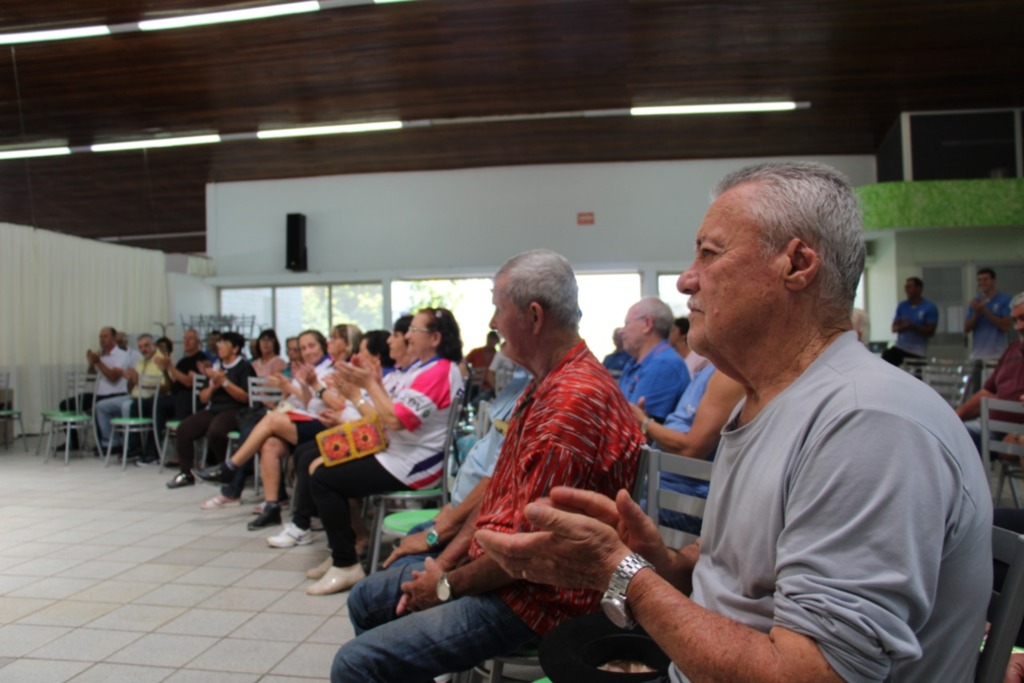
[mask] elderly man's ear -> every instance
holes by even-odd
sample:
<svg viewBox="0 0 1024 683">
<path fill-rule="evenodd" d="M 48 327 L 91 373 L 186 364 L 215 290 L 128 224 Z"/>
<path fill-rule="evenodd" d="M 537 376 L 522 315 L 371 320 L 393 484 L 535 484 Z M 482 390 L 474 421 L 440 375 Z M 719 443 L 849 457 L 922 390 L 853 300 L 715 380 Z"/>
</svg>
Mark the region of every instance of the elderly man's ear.
<svg viewBox="0 0 1024 683">
<path fill-rule="evenodd" d="M 786 287 L 792 291 L 798 291 L 806 288 L 815 280 L 821 265 L 821 259 L 815 250 L 798 238 L 793 238 L 786 247 L 785 253 L 787 268 L 783 276 Z"/>
</svg>

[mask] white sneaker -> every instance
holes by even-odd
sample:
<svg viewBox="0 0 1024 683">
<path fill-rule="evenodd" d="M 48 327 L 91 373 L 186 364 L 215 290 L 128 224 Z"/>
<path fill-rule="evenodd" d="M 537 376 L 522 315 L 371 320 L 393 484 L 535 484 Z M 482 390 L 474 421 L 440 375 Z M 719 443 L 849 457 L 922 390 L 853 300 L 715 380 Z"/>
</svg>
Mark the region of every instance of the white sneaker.
<svg viewBox="0 0 1024 683">
<path fill-rule="evenodd" d="M 289 548 L 298 545 L 307 545 L 311 543 L 313 539 L 311 530 L 302 530 L 293 523 L 289 522 L 279 534 L 267 538 L 267 542 L 269 546 L 279 548 Z"/>
<path fill-rule="evenodd" d="M 200 506 L 201 509 L 206 510 L 218 509 L 240 505 L 240 498 L 232 498 L 219 494 L 203 502 Z"/>
</svg>

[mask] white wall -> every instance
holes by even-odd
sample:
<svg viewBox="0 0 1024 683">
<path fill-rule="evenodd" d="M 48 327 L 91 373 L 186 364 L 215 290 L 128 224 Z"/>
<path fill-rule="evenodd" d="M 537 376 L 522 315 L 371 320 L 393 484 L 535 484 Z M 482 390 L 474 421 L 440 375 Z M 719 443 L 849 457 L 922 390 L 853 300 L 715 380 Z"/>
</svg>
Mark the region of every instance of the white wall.
<svg viewBox="0 0 1024 683">
<path fill-rule="evenodd" d="M 710 188 L 726 173 L 756 160 L 753 159 L 550 165 L 421 172 L 368 174 L 207 185 L 208 253 L 215 259 L 217 276 L 207 282 L 220 286 L 376 279 L 402 274 L 406 276 L 489 275 L 507 258 L 526 249 L 545 247 L 561 252 L 580 270 L 624 268 L 654 271 L 681 269 L 691 259 L 693 239 L 708 204 Z M 285 270 L 285 217 L 289 212 L 307 215 L 308 273 L 294 274 Z M 818 158 L 847 173 L 855 185 L 875 182 L 874 158 L 870 156 L 839 156 Z M 596 225 L 577 226 L 577 212 L 595 212 Z M 645 277 L 645 290 L 653 294 L 653 277 Z"/>
<path fill-rule="evenodd" d="M 180 273 L 167 272 L 167 284 L 170 312 L 171 318 L 167 322 L 174 322 L 173 327 L 169 327 L 167 331 L 168 336 L 176 343 L 175 356 L 179 355 L 180 345 L 177 344 L 183 337 L 185 329 L 182 324 L 182 316 L 187 321 L 193 315 L 209 315 L 217 313 L 218 300 L 216 287 L 209 285 L 201 278 Z"/>
</svg>

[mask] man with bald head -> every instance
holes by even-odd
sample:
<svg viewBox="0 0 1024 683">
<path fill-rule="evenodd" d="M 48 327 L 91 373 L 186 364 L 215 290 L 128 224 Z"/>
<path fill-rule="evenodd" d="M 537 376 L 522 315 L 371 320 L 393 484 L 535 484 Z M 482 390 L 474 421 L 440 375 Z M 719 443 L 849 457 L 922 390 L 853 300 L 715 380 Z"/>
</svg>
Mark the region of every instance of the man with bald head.
<svg viewBox="0 0 1024 683">
<path fill-rule="evenodd" d="M 668 341 L 674 318 L 671 308 L 657 297 L 645 297 L 629 308 L 622 329 L 623 349 L 632 356 L 619 378 L 619 385 L 628 402 L 641 406 L 650 418 L 660 423 L 672 412 L 690 380 L 690 374 L 685 362 Z"/>
<path fill-rule="evenodd" d="M 870 354 L 851 329 L 850 310 L 866 256 L 857 200 L 846 178 L 821 163 L 766 163 L 737 171 L 723 180 L 696 236 L 696 258 L 677 284 L 690 298 L 690 345 L 743 387 L 744 396 L 722 430 L 699 542 L 677 551 L 666 548 L 656 528 L 624 490 L 612 499 L 581 489 L 554 488 L 550 500 L 527 506 L 524 516 L 537 530 L 513 535 L 478 530 L 476 539 L 505 571 L 532 581 L 605 590 L 604 611 L 619 626 L 638 622 L 670 657 L 669 680 L 780 681 L 972 681 L 983 636 L 991 587 L 991 497 L 987 476 L 966 432 L 944 400 L 919 380 Z"/>
</svg>

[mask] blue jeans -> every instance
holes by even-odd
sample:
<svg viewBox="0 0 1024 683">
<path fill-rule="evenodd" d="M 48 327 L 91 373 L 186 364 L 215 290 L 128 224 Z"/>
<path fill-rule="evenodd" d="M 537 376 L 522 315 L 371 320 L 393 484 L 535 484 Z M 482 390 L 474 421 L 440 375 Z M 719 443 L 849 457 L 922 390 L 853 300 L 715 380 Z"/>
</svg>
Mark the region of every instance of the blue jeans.
<svg viewBox="0 0 1024 683">
<path fill-rule="evenodd" d="M 491 657 L 515 652 L 527 647 L 536 647 L 540 638 L 529 628 L 494 594 L 462 597 L 423 611 L 396 617 L 395 608 L 401 595 L 400 584 L 412 579 L 412 570 L 422 569 L 422 564 L 409 564 L 370 575 L 355 586 L 348 597 L 349 616 L 358 635 L 339 649 L 332 666 L 331 683 L 418 681 L 428 681 L 441 674 L 466 670 Z"/>
<path fill-rule="evenodd" d="M 121 396 L 97 400 L 94 410 L 98 426 L 100 447 L 105 451 L 111 438 L 113 418 L 127 417 L 135 399 L 129 396 Z M 114 437 L 112 449 L 121 447 L 121 436 L 119 431 Z"/>
</svg>

